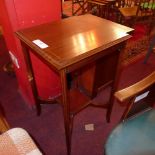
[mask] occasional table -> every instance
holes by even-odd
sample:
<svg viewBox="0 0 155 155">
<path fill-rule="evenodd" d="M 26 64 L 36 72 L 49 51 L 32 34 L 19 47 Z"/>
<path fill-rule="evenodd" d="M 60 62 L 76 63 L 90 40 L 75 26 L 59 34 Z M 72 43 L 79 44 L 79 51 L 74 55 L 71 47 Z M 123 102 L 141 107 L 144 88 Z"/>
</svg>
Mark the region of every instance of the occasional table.
<svg viewBox="0 0 155 155">
<path fill-rule="evenodd" d="M 133 31 L 133 29 L 95 16 L 88 14 L 85 15 L 72 17 L 58 21 L 52 22 L 21 30 L 16 32 L 17 37 L 20 39 L 27 68 L 28 79 L 30 83 L 36 104 L 38 111 L 40 111 L 40 104 L 43 103 L 50 102 L 48 101 L 41 100 L 41 98 L 38 94 L 34 73 L 30 56 L 31 51 L 39 59 L 59 75 L 61 80 L 62 92 L 60 99 L 63 108 L 65 131 L 66 135 L 67 153 L 70 154 L 71 152 L 71 138 L 73 118 L 80 110 L 84 108 L 89 104 L 91 104 L 91 100 L 88 98 L 83 98 L 84 94 L 77 89 L 73 89 L 69 88 L 68 82 L 68 78 L 67 78 L 69 74 L 90 64 L 95 63 L 95 71 L 93 77 L 94 82 L 92 84 L 99 80 L 98 76 L 102 75 L 101 81 L 96 87 L 103 85 L 110 85 L 112 89 L 109 100 L 107 108 L 107 120 L 109 120 L 113 103 L 113 94 L 117 87 L 118 78 L 122 51 L 126 41 L 132 36 L 129 33 Z M 81 102 L 78 97 L 79 93 L 85 102 Z M 78 100 L 81 104 L 73 104 L 73 102 L 78 102 Z"/>
</svg>

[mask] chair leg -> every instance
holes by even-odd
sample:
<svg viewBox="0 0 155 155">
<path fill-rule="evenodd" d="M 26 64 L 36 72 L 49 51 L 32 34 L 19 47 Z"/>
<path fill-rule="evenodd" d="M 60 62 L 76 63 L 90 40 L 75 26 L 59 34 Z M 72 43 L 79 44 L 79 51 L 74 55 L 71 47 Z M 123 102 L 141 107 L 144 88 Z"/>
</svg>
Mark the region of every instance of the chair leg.
<svg viewBox="0 0 155 155">
<path fill-rule="evenodd" d="M 155 45 L 155 36 L 154 36 L 150 43 L 149 47 L 144 60 L 144 64 L 146 64 L 148 59 L 150 56 Z"/>
</svg>

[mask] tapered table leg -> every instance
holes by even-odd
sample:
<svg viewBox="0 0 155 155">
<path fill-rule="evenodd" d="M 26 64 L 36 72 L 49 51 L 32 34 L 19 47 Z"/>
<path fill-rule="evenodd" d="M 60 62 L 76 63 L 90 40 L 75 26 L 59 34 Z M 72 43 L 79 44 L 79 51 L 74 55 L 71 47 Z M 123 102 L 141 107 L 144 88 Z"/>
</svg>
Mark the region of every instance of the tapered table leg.
<svg viewBox="0 0 155 155">
<path fill-rule="evenodd" d="M 39 94 L 38 96 L 38 92 L 35 79 L 34 73 L 31 60 L 30 55 L 30 51 L 28 50 L 30 50 L 27 45 L 22 42 L 21 42 L 23 53 L 26 66 L 27 72 L 27 77 L 32 91 L 36 106 L 37 113 L 38 117 L 41 113 L 41 107 L 40 102 L 38 98 Z"/>
<path fill-rule="evenodd" d="M 66 139 L 67 151 L 67 155 L 70 155 L 71 153 L 71 141 L 72 125 L 72 119 L 73 119 L 70 114 L 70 110 L 69 95 L 69 91 L 67 87 L 67 81 L 66 70 L 65 69 L 60 72 L 60 73 L 62 88 L 62 101 L 63 107 L 64 123 L 65 129 Z"/>
</svg>

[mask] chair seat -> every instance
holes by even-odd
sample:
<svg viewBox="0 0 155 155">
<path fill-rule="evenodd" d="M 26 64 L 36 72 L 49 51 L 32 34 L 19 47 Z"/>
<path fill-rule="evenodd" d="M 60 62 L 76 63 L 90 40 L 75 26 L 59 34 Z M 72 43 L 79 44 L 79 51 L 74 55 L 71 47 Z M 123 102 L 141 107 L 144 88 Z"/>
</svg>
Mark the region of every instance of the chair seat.
<svg viewBox="0 0 155 155">
<path fill-rule="evenodd" d="M 129 7 L 119 8 L 119 10 L 121 13 L 125 18 L 136 17 L 138 6 L 132 6 L 134 7 Z M 152 12 L 148 11 L 149 12 L 145 12 L 145 14 L 143 13 L 139 10 L 138 16 L 141 17 L 145 16 L 149 16 L 152 15 Z M 148 7 L 149 9 L 149 6 Z"/>
<path fill-rule="evenodd" d="M 119 8 L 119 10 L 121 13 L 125 18 L 130 17 L 136 16 L 136 14 L 138 7 L 136 6 L 132 6 L 134 7 L 129 7 Z"/>
<path fill-rule="evenodd" d="M 121 123 L 113 130 L 108 139 L 105 147 L 106 149 L 105 151 L 106 155 L 155 155 L 155 110 L 148 110 L 150 111 L 145 111 L 145 112 L 133 118 L 129 119 L 124 122 Z"/>
</svg>

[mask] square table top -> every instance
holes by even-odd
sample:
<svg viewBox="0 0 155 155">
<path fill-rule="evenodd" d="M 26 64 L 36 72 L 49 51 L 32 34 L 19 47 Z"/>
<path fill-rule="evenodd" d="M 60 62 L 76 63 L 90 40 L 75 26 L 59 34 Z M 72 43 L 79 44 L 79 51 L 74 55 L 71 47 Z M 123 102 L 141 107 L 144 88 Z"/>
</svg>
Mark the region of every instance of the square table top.
<svg viewBox="0 0 155 155">
<path fill-rule="evenodd" d="M 65 19 L 53 22 L 40 25 L 25 29 L 17 31 L 16 33 L 17 37 L 33 49 L 33 52 L 45 60 L 49 64 L 53 65 L 53 67 L 59 70 L 78 62 L 106 49 L 112 46 L 120 43 L 130 38 L 129 32 L 133 31 L 133 29 L 113 22 L 105 19 L 88 14 L 84 15 L 71 17 Z M 39 40 L 46 44 L 49 47 L 41 48 L 32 41 Z"/>
</svg>

